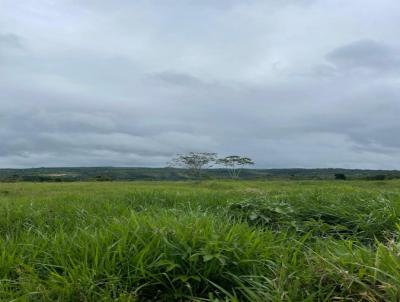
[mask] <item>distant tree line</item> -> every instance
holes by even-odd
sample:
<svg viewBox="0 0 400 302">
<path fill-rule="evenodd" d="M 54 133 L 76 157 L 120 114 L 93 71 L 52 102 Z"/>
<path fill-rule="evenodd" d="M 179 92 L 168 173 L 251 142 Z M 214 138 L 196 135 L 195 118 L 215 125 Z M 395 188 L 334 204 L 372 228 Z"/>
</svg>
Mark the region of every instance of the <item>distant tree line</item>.
<svg viewBox="0 0 400 302">
<path fill-rule="evenodd" d="M 359 179 L 374 181 L 382 181 L 388 179 L 395 179 L 398 177 L 383 175 L 385 174 L 380 174 L 376 175 L 370 175 Z M 347 180 L 348 178 L 345 174 L 341 173 L 336 173 L 338 174 L 334 174 L 335 181 L 336 180 Z"/>
<path fill-rule="evenodd" d="M 378 181 L 396 179 L 400 179 L 400 171 L 341 169 L 252 169 L 247 167 L 252 165 L 246 160 L 241 160 L 233 155 L 220 158 L 215 154 L 213 160 L 196 172 L 189 170 L 186 166 L 180 165 L 176 167 L 179 169 L 163 168 L 142 168 L 120 167 L 108 167 L 42 168 L 20 169 L 0 169 L 0 182 L 63 182 L 86 181 L 129 181 L 140 180 L 157 181 L 168 180 L 173 181 L 184 180 L 190 178 L 215 179 L 233 178 L 267 180 L 330 180 L 334 179 L 350 181 L 353 180 L 363 180 Z M 190 156 L 187 161 L 191 163 Z M 239 158 L 246 158 L 243 155 Z"/>
</svg>

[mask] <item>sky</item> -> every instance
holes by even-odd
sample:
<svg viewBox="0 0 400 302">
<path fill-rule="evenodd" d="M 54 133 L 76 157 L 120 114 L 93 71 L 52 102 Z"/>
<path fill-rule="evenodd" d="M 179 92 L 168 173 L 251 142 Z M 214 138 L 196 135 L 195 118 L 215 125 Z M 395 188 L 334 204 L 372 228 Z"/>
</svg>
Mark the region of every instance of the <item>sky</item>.
<svg viewBox="0 0 400 302">
<path fill-rule="evenodd" d="M 332 167 L 374 169 L 400 169 L 400 1 L 396 0 L 116 0 L 56 0 L 0 0 L 0 168 L 17 168 L 67 166 L 138 166 L 163 167 L 176 153 L 195 152 L 216 152 L 222 156 L 236 154 L 251 157 L 259 168 L 321 168 Z"/>
</svg>

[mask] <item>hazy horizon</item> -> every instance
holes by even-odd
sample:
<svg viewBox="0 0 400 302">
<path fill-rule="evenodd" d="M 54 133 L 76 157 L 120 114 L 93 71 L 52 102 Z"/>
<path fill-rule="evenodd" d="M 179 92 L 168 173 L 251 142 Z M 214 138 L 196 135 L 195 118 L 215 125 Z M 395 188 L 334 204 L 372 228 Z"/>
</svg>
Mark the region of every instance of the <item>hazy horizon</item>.
<svg viewBox="0 0 400 302">
<path fill-rule="evenodd" d="M 233 154 L 249 156 L 256 162 L 255 168 L 340 168 L 400 170 L 400 40 L 400 2 L 395 0 L 331 1 L 326 0 L 242 1 L 237 0 L 93 1 L 60 0 L 28 1 L 2 0 L 0 7 L 0 168 L 111 166 L 116 167 L 163 167 L 174 154 L 193 151 L 218 153 L 222 156 Z"/>
</svg>

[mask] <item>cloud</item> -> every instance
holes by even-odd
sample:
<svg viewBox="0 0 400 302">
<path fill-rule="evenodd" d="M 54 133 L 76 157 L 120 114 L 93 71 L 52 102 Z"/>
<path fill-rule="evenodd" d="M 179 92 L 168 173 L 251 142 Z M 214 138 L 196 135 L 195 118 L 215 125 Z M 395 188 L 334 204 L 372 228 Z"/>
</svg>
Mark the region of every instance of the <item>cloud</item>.
<svg viewBox="0 0 400 302">
<path fill-rule="evenodd" d="M 396 13 L 400 7 L 397 1 L 341 1 L 337 6 L 328 1 L 165 1 L 119 1 L 111 3 L 100 1 L 28 1 L 23 4 L 6 0 L 0 13 L 0 138 L 0 167 L 120 165 L 127 166 L 162 166 L 176 153 L 195 151 L 213 151 L 223 154 L 243 154 L 254 158 L 258 167 L 321 167 L 400 168 L 399 114 L 400 108 L 398 33 L 399 19 Z M 360 12 L 359 5 L 365 8 L 365 15 Z"/>
<path fill-rule="evenodd" d="M 378 72 L 395 72 L 399 73 L 400 69 L 400 48 L 398 49 L 392 48 L 383 43 L 379 43 L 373 40 L 359 40 L 349 44 L 339 47 L 328 53 L 326 57 L 328 61 L 335 65 L 336 67 L 350 70 L 355 69 L 363 69 Z"/>
<path fill-rule="evenodd" d="M 8 48 L 21 49 L 23 44 L 20 38 L 17 35 L 13 34 L 4 34 L 0 33 L 0 49 Z"/>
<path fill-rule="evenodd" d="M 181 86 L 189 86 L 202 85 L 203 83 L 201 80 L 191 75 L 182 73 L 179 73 L 171 71 L 166 71 L 158 73 L 151 75 L 153 79 L 157 80 L 174 85 Z"/>
</svg>

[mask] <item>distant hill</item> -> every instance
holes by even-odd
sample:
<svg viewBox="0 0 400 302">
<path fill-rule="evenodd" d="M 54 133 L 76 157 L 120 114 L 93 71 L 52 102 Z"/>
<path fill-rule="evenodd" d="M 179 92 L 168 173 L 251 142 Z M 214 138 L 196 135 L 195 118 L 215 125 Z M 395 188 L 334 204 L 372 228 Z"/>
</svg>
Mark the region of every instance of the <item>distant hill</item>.
<svg viewBox="0 0 400 302">
<path fill-rule="evenodd" d="M 60 182 L 67 181 L 121 181 L 144 180 L 186 180 L 190 179 L 186 170 L 182 169 L 168 168 L 139 168 L 117 167 L 74 167 L 70 168 L 62 167 L 57 168 L 42 168 L 20 169 L 0 169 L 0 182 L 28 181 L 37 181 L 35 182 L 48 181 Z M 335 175 L 340 178 L 344 175 L 347 180 L 357 179 L 378 180 L 400 178 L 400 171 L 394 170 L 370 170 L 348 169 L 244 169 L 239 177 L 242 179 L 249 179 L 270 180 L 274 179 L 301 180 L 320 180 L 335 179 Z M 215 179 L 228 178 L 227 170 L 222 169 L 209 169 L 204 171 L 204 179 Z"/>
</svg>

